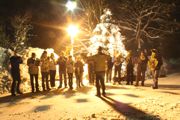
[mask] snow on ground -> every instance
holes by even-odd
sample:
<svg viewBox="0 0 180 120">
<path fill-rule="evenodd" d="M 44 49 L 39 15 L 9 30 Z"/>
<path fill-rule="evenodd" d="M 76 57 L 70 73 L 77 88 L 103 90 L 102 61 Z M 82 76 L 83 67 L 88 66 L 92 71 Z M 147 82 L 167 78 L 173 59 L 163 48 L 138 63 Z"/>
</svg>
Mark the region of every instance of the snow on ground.
<svg viewBox="0 0 180 120">
<path fill-rule="evenodd" d="M 180 117 L 180 73 L 176 73 L 164 78 L 160 78 L 160 85 L 158 90 L 154 90 L 150 87 L 152 80 L 146 80 L 146 87 L 139 87 L 123 85 L 115 85 L 107 84 L 106 87 L 107 96 L 105 97 L 99 98 L 95 96 L 96 90 L 94 86 L 88 86 L 78 89 L 71 91 L 67 89 L 54 89 L 49 92 L 44 92 L 33 94 L 29 93 L 19 96 L 13 97 L 6 95 L 0 96 L 0 119 L 3 120 L 53 120 L 70 119 L 79 120 L 83 119 L 90 120 L 88 119 L 117 120 L 178 120 Z"/>
</svg>

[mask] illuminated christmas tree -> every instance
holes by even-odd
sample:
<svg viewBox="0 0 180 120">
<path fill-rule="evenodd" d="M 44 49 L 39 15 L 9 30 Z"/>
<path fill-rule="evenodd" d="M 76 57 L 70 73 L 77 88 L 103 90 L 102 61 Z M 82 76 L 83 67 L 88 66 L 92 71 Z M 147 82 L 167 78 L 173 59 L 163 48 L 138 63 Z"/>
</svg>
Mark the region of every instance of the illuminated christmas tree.
<svg viewBox="0 0 180 120">
<path fill-rule="evenodd" d="M 89 48 L 89 51 L 92 55 L 97 53 L 97 48 L 100 46 L 104 48 L 104 52 L 105 52 L 111 55 L 111 56 L 115 56 L 119 54 L 120 53 L 124 56 L 126 56 L 127 52 L 125 49 L 123 42 L 124 38 L 121 34 L 120 31 L 120 27 L 119 29 L 118 25 L 113 24 L 112 19 L 112 14 L 110 10 L 111 9 L 104 9 L 104 13 L 100 18 L 101 22 L 100 23 L 96 25 L 96 27 L 93 32 L 93 36 L 90 38 L 91 44 Z"/>
</svg>

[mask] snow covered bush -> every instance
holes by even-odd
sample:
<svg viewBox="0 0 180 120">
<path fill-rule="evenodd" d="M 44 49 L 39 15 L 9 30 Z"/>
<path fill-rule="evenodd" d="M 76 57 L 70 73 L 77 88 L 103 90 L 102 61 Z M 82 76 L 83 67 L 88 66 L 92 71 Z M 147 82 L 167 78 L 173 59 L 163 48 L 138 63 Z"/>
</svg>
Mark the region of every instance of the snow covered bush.
<svg viewBox="0 0 180 120">
<path fill-rule="evenodd" d="M 5 49 L 0 47 L 0 92 L 1 94 L 6 92 L 10 92 L 10 89 L 12 80 L 8 67 L 7 67 L 3 67 L 6 66 L 3 64 L 7 64 L 5 65 L 7 66 L 8 66 L 8 61 L 10 57 L 9 55 L 11 54 L 12 56 L 12 51 Z M 21 75 L 21 80 L 22 78 L 21 85 L 20 87 L 23 92 L 29 92 L 31 90 L 30 83 L 29 75 L 28 71 L 27 60 L 30 56 L 31 57 L 32 52 L 36 53 L 36 57 L 39 58 L 40 58 L 42 53 L 43 53 L 44 49 L 36 48 L 28 47 L 30 48 L 25 49 L 23 55 L 19 55 L 21 56 L 23 60 L 23 64 L 20 65 Z M 55 54 L 53 49 L 49 48 L 50 49 L 46 49 L 46 50 L 48 53 L 49 56 L 52 52 L 53 54 L 54 52 L 56 60 L 59 57 L 57 56 L 59 55 Z M 39 76 L 39 80 L 40 82 L 41 77 L 40 73 Z M 39 82 L 40 87 L 41 85 L 41 83 Z"/>
</svg>

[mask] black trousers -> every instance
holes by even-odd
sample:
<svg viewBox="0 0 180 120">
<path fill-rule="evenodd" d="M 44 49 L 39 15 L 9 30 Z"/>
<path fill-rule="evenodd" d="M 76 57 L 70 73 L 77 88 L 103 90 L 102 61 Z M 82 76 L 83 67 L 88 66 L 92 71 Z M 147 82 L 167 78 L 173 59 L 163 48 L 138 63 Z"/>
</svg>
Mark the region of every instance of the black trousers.
<svg viewBox="0 0 180 120">
<path fill-rule="evenodd" d="M 111 82 L 112 76 L 112 69 L 108 69 L 107 71 L 106 69 L 106 82 Z"/>
<path fill-rule="evenodd" d="M 69 86 L 70 87 L 68 88 L 73 89 L 73 73 L 68 73 L 68 78 L 69 82 L 68 80 Z"/>
<path fill-rule="evenodd" d="M 136 81 L 136 85 L 137 87 L 139 85 L 139 81 L 141 81 L 141 85 L 144 86 L 145 76 L 145 70 L 139 69 L 137 69 Z"/>
<path fill-rule="evenodd" d="M 121 77 L 121 66 L 115 66 L 114 72 L 114 76 L 115 78 L 118 74 L 118 78 L 120 81 Z"/>
<path fill-rule="evenodd" d="M 51 87 L 55 87 L 55 82 L 56 70 L 50 70 L 50 81 Z"/>
<path fill-rule="evenodd" d="M 38 78 L 38 74 L 30 74 L 30 79 L 32 92 L 35 92 L 34 87 L 34 79 L 35 81 L 36 92 L 38 92 L 39 90 Z"/>
<path fill-rule="evenodd" d="M 47 72 L 43 72 L 41 73 L 42 75 L 42 85 L 43 91 L 50 89 L 49 86 L 48 75 L 50 74 Z"/>
<path fill-rule="evenodd" d="M 89 82 L 90 84 L 94 84 L 94 73 L 95 72 L 91 71 L 89 73 L 88 71 Z"/>
<path fill-rule="evenodd" d="M 20 91 L 20 85 L 21 81 L 20 74 L 20 70 L 11 70 L 11 75 L 13 80 L 11 88 L 11 94 L 15 94 L 15 92 L 19 93 Z"/>
<path fill-rule="evenodd" d="M 102 88 L 102 93 L 105 94 L 105 83 L 104 79 L 105 75 L 105 71 L 101 71 L 103 72 L 98 72 L 94 73 L 96 74 L 96 83 L 97 95 L 100 95 L 101 91 L 100 93 L 100 85 Z"/>
<path fill-rule="evenodd" d="M 127 69 L 127 77 L 126 75 L 127 79 L 127 85 L 131 84 L 132 85 L 133 85 L 133 81 L 134 77 L 133 73 L 133 69 Z"/>
<path fill-rule="evenodd" d="M 154 70 L 153 72 L 152 70 L 153 80 L 153 88 L 158 88 L 158 83 L 159 71 L 161 70 Z"/>
</svg>

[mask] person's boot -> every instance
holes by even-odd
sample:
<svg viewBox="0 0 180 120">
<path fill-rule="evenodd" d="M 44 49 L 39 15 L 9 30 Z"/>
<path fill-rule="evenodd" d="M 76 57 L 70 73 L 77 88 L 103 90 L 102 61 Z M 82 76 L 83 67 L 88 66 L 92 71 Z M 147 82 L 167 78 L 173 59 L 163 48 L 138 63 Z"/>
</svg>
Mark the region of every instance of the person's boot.
<svg viewBox="0 0 180 120">
<path fill-rule="evenodd" d="M 136 82 L 135 86 L 139 86 L 139 84 L 140 83 Z"/>
<path fill-rule="evenodd" d="M 157 89 L 159 88 L 155 85 L 153 85 L 152 87 L 153 89 Z"/>
<path fill-rule="evenodd" d="M 67 88 L 67 83 L 64 83 L 65 86 L 63 87 Z"/>
<path fill-rule="evenodd" d="M 155 85 L 155 89 L 158 89 L 158 85 L 156 81 Z"/>
<path fill-rule="evenodd" d="M 46 91 L 45 87 L 43 87 L 43 91 Z"/>
<path fill-rule="evenodd" d="M 62 84 L 61 82 L 58 88 L 58 89 L 62 88 Z"/>
<path fill-rule="evenodd" d="M 101 97 L 101 94 L 99 93 L 96 94 L 97 97 Z"/>
<path fill-rule="evenodd" d="M 16 96 L 16 94 L 14 93 L 12 93 L 11 96 Z"/>
<path fill-rule="evenodd" d="M 39 87 L 36 87 L 36 92 L 40 92 Z"/>
<path fill-rule="evenodd" d="M 38 88 L 36 91 L 37 92 L 41 92 Z"/>
<path fill-rule="evenodd" d="M 118 84 L 121 85 L 121 80 L 118 80 Z"/>
<path fill-rule="evenodd" d="M 19 94 L 24 94 L 19 90 L 16 92 Z"/>
<path fill-rule="evenodd" d="M 105 91 L 101 94 L 104 96 L 106 96 L 106 92 Z"/>
<path fill-rule="evenodd" d="M 97 94 L 96 95 L 97 97 L 101 97 L 101 95 L 100 90 L 97 90 Z"/>
<path fill-rule="evenodd" d="M 51 90 L 48 86 L 47 89 L 49 92 Z"/>
<path fill-rule="evenodd" d="M 141 86 L 144 86 L 144 81 L 142 81 Z"/>
<path fill-rule="evenodd" d="M 133 81 L 131 81 L 131 85 L 133 85 Z"/>
<path fill-rule="evenodd" d="M 151 88 L 155 89 L 159 89 L 157 87 L 154 86 Z"/>
</svg>

